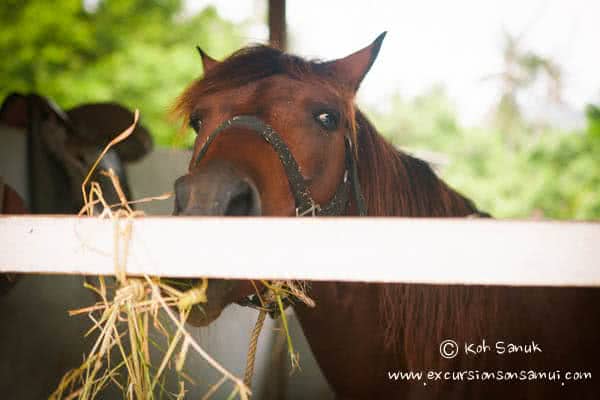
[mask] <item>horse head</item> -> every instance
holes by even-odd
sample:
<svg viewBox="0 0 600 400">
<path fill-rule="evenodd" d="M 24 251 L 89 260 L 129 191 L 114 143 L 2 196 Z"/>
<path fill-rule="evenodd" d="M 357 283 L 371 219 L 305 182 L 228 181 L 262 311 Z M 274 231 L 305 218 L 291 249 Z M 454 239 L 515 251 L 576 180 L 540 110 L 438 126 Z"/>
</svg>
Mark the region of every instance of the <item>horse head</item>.
<svg viewBox="0 0 600 400">
<path fill-rule="evenodd" d="M 356 158 L 356 123 L 354 111 L 354 96 L 361 82 L 376 58 L 385 34 L 382 34 L 370 45 L 344 58 L 326 62 L 311 62 L 266 46 L 249 47 L 238 51 L 222 62 L 212 59 L 199 48 L 205 75 L 191 84 L 177 100 L 175 111 L 197 134 L 187 174 L 176 180 L 175 187 L 176 197 L 174 214 L 205 216 L 254 216 L 349 215 L 365 213 L 357 175 Z M 255 289 L 249 282 L 218 280 L 210 280 L 204 312 L 191 316 L 190 322 L 205 325 L 217 318 L 225 307 L 254 293 Z"/>
</svg>

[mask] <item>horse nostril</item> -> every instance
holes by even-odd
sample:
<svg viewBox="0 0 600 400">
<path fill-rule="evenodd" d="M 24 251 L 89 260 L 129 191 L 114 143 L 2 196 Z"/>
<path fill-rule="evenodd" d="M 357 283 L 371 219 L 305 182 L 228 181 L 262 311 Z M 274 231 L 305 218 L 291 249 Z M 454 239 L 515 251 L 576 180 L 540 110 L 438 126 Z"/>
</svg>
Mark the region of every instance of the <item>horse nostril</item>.
<svg viewBox="0 0 600 400">
<path fill-rule="evenodd" d="M 185 208 L 187 204 L 189 196 L 189 189 L 186 177 L 182 176 L 176 180 L 175 185 L 175 200 L 174 215 L 177 215 L 182 212 Z"/>
<path fill-rule="evenodd" d="M 224 216 L 253 216 L 260 215 L 260 207 L 258 195 L 255 189 L 245 182 L 241 189 L 230 198 L 225 210 Z"/>
<path fill-rule="evenodd" d="M 261 202 L 258 190 L 251 180 L 243 175 L 226 162 L 214 161 L 204 166 L 201 171 L 195 171 L 185 175 L 175 181 L 175 200 L 174 215 L 207 216 L 256 216 L 261 215 Z"/>
</svg>

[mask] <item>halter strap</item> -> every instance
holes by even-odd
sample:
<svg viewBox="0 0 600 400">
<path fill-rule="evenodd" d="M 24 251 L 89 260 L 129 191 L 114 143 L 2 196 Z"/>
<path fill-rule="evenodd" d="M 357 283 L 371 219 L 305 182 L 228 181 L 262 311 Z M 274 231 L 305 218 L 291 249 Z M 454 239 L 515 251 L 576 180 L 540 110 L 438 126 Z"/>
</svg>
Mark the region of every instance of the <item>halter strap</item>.
<svg viewBox="0 0 600 400">
<path fill-rule="evenodd" d="M 359 215 L 366 216 L 366 206 L 360 188 L 356 163 L 352 146 L 352 142 L 349 136 L 345 136 L 345 168 L 344 177 L 330 201 L 325 206 L 321 206 L 314 201 L 298 164 L 286 143 L 272 127 L 255 116 L 239 115 L 224 122 L 209 135 L 199 152 L 194 162 L 196 166 L 206 154 L 210 145 L 220 133 L 229 128 L 234 127 L 246 128 L 257 132 L 265 141 L 271 145 L 278 156 L 285 171 L 291 191 L 295 201 L 296 211 L 297 216 L 313 215 L 326 216 L 341 215 L 346 209 L 350 194 L 349 195 L 351 185 Z"/>
</svg>

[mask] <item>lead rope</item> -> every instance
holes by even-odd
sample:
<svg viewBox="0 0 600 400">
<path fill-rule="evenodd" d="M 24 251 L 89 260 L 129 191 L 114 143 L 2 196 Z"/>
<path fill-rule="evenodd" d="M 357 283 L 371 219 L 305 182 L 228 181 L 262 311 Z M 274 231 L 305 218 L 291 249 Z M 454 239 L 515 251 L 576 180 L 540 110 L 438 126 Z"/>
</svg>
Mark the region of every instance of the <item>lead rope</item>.
<svg viewBox="0 0 600 400">
<path fill-rule="evenodd" d="M 264 307 L 259 312 L 254 328 L 253 328 L 250 340 L 249 345 L 244 376 L 244 383 L 250 390 L 254 371 L 255 362 L 258 340 L 266 318 L 267 311 Z M 269 288 L 269 290 L 264 297 L 264 302 L 273 302 L 273 292 Z"/>
<path fill-rule="evenodd" d="M 244 376 L 244 384 L 249 388 L 251 388 L 252 379 L 254 371 L 254 367 L 256 355 L 258 340 L 264 324 L 267 312 L 265 310 L 261 310 L 259 314 L 252 333 L 249 345 Z"/>
</svg>

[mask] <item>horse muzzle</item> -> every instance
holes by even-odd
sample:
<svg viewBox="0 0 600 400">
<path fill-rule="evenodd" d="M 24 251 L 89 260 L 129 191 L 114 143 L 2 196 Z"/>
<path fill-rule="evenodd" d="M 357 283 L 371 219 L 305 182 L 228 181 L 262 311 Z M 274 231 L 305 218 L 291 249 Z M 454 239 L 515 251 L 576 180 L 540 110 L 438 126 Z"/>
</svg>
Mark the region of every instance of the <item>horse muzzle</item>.
<svg viewBox="0 0 600 400">
<path fill-rule="evenodd" d="M 251 179 L 235 169 L 232 165 L 225 161 L 216 160 L 208 163 L 201 168 L 179 178 L 175 183 L 175 204 L 174 215 L 199 216 L 261 216 L 261 199 L 256 186 Z"/>
</svg>

